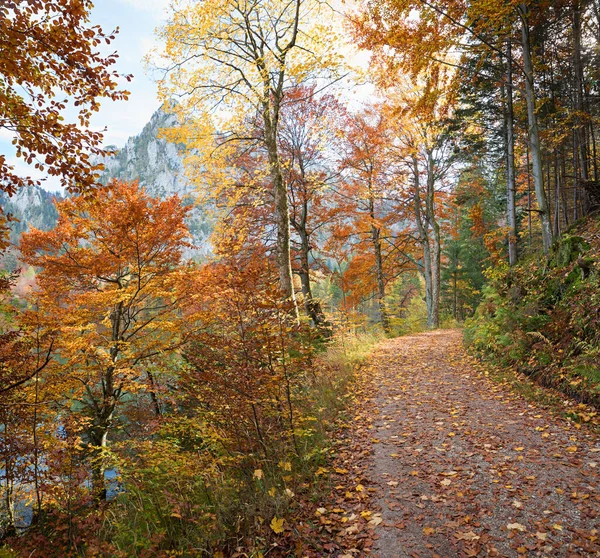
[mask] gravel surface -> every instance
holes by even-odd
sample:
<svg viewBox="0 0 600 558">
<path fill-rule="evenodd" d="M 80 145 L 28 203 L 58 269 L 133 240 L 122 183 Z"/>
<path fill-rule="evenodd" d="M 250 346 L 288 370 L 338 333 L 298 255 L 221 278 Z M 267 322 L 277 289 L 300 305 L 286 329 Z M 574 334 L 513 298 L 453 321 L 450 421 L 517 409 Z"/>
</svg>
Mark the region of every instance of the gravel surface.
<svg viewBox="0 0 600 558">
<path fill-rule="evenodd" d="M 372 430 L 373 450 L 367 472 L 368 479 L 377 489 L 376 502 L 381 509 L 383 521 L 377 526 L 374 554 L 382 558 L 406 557 L 505 556 L 600 556 L 600 499 L 598 479 L 600 468 L 600 439 L 585 428 L 580 429 L 516 395 L 507 388 L 489 380 L 463 351 L 460 331 L 444 330 L 394 339 L 379 345 L 370 362 L 378 391 L 375 400 L 379 413 Z"/>
</svg>

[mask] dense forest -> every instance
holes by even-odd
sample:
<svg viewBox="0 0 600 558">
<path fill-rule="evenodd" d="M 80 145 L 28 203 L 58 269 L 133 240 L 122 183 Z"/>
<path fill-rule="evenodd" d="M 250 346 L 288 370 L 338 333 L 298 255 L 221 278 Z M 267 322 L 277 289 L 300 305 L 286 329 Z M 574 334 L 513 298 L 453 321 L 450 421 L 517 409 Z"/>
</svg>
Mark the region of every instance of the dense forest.
<svg viewBox="0 0 600 558">
<path fill-rule="evenodd" d="M 17 158 L 61 182 L 66 195 L 45 199 L 40 228 L 15 220 L 11 197 L 40 182 L 19 172 L 8 156 L 0 155 L 1 228 L 0 315 L 0 556 L 361 556 L 369 553 L 371 533 L 382 521 L 380 515 L 363 507 L 339 520 L 345 530 L 335 531 L 321 502 L 362 453 L 339 441 L 365 418 L 351 414 L 366 402 L 365 354 L 381 340 L 442 328 L 462 328 L 469 358 L 515 371 L 572 401 L 569 419 L 592 429 L 600 402 L 600 4 L 596 1 L 371 0 L 335 8 L 319 0 L 214 0 L 174 2 L 157 32 L 159 47 L 145 61 L 157 77 L 158 100 L 171 115 L 159 138 L 177 146 L 193 193 L 154 195 L 136 179 L 99 180 L 105 162 L 122 157 L 89 122 L 103 101 L 128 102 L 117 54 L 101 54 L 115 37 L 94 24 L 91 0 L 30 0 L 0 5 L 0 128 L 12 136 Z M 210 247 L 199 250 L 189 227 L 191 213 L 201 211 L 203 231 L 210 227 Z M 370 494 L 357 479 L 340 501 L 364 507 Z M 353 541 L 347 554 L 339 537 Z"/>
</svg>

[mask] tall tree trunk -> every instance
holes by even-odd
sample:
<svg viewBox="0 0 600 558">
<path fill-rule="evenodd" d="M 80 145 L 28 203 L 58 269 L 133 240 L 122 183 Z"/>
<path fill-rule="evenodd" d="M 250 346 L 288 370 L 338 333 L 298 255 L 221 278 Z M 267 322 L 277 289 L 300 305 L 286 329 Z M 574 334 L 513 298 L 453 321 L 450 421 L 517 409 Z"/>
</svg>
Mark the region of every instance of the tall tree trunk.
<svg viewBox="0 0 600 558">
<path fill-rule="evenodd" d="M 123 341 L 122 330 L 124 314 L 124 305 L 122 301 L 114 307 L 110 317 L 112 330 L 111 337 L 112 345 L 110 349 L 110 365 L 103 369 L 100 381 L 100 393 L 96 397 L 91 387 L 86 387 L 92 419 L 88 432 L 90 452 L 90 460 L 92 472 L 92 491 L 94 499 L 101 501 L 106 499 L 107 493 L 105 482 L 106 461 L 105 454 L 108 443 L 108 433 L 112 424 L 115 409 L 121 393 L 121 389 L 115 385 L 115 372 L 120 354 L 120 345 Z"/>
<path fill-rule="evenodd" d="M 536 99 L 534 85 L 534 78 L 529 25 L 528 8 L 526 4 L 520 4 L 518 10 L 521 21 L 523 59 L 525 78 L 525 93 L 527 106 L 529 129 L 529 142 L 532 164 L 533 179 L 539 214 L 541 222 L 543 248 L 546 253 L 552 244 L 552 232 L 547 200 L 544 188 L 543 167 L 536 110 Z"/>
<path fill-rule="evenodd" d="M 6 517 L 4 521 L 5 524 L 3 532 L 3 536 L 12 536 L 16 534 L 15 517 L 14 487 L 15 483 L 14 477 L 15 473 L 14 468 L 16 457 L 14 453 L 14 448 L 10 442 L 11 431 L 10 430 L 10 423 L 11 419 L 10 412 L 7 407 L 3 428 L 3 435 L 5 442 L 3 450 L 4 458 L 3 476 L 4 478 L 4 504 Z"/>
<path fill-rule="evenodd" d="M 506 89 L 506 158 L 507 170 L 506 174 L 507 184 L 507 214 L 508 236 L 508 247 L 509 265 L 516 265 L 518 258 L 518 237 L 516 213 L 516 189 L 514 147 L 515 142 L 514 135 L 514 122 L 512 72 L 512 47 L 510 37 L 507 42 L 506 67 L 507 82 Z"/>
<path fill-rule="evenodd" d="M 574 81 L 575 107 L 578 114 L 578 125 L 576 129 L 580 160 L 581 179 L 586 182 L 589 178 L 589 170 L 586 135 L 586 124 L 581 117 L 585 110 L 584 103 L 584 87 L 583 66 L 581 60 L 581 2 L 576 0 L 573 6 L 573 63 Z"/>
<path fill-rule="evenodd" d="M 277 231 L 276 248 L 276 261 L 279 273 L 279 280 L 280 288 L 284 297 L 292 302 L 294 314 L 298 317 L 298 313 L 293 283 L 290 238 L 290 222 L 287 187 L 282 175 L 277 142 L 277 113 L 272 117 L 269 104 L 263 107 L 264 133 L 265 143 L 267 148 L 269 165 L 275 205 L 275 219 Z"/>
<path fill-rule="evenodd" d="M 373 245 L 375 260 L 378 300 L 379 311 L 381 323 L 385 333 L 388 334 L 391 332 L 390 324 L 385 299 L 385 284 L 380 236 L 381 232 L 380 228 L 375 225 L 375 213 L 374 198 L 371 184 L 369 184 L 369 211 L 371 222 L 371 237 Z"/>
<path fill-rule="evenodd" d="M 422 274 L 425 281 L 425 298 L 427 310 L 427 326 L 433 329 L 435 320 L 434 315 L 434 296 L 431 247 L 428 231 L 425 222 L 424 224 L 420 188 L 421 190 L 418 162 L 416 156 L 413 156 L 413 168 L 415 192 L 413 200 L 414 213 L 419 239 L 423 252 Z"/>
<path fill-rule="evenodd" d="M 575 109 L 577 113 L 576 121 L 575 136 L 579 158 L 580 180 L 582 184 L 581 194 L 583 214 L 589 213 L 589 204 L 590 200 L 587 189 L 589 188 L 588 181 L 590 177 L 588 152 L 587 129 L 585 118 L 582 116 L 586 111 L 584 100 L 584 82 L 583 65 L 581 59 L 581 18 L 582 4 L 581 0 L 575 0 L 573 4 L 573 23 L 572 27 L 573 37 L 573 64 Z"/>
<path fill-rule="evenodd" d="M 528 231 L 528 248 L 531 248 L 532 242 L 532 214 L 531 191 L 531 181 L 530 162 L 529 147 L 527 144 L 526 149 L 526 165 L 527 187 L 527 209 Z"/>
<path fill-rule="evenodd" d="M 314 299 L 312 293 L 310 277 L 310 265 L 309 265 L 311 246 L 310 239 L 310 234 L 307 227 L 309 208 L 307 198 L 303 200 L 301 213 L 299 219 L 295 218 L 290 218 L 290 223 L 300 238 L 300 267 L 298 274 L 300 278 L 305 310 L 307 315 L 313 323 L 315 327 L 319 328 L 324 335 L 328 337 L 332 334 L 331 325 L 327 320 L 322 309 L 320 302 Z M 301 179 L 306 184 L 306 177 L 304 165 L 301 157 L 299 157 L 299 164 Z"/>
<path fill-rule="evenodd" d="M 105 481 L 106 463 L 105 453 L 108 446 L 108 434 L 111 426 L 119 394 L 114 385 L 114 367 L 109 367 L 105 372 L 102 381 L 102 394 L 101 399 L 96 401 L 90 393 L 94 415 L 89 431 L 89 435 L 91 454 L 92 484 L 92 491 L 94 499 L 101 501 L 106 500 L 107 494 Z"/>
<path fill-rule="evenodd" d="M 427 150 L 428 166 L 427 187 L 426 208 L 426 221 L 430 224 L 432 232 L 432 266 L 431 270 L 432 278 L 432 310 L 430 324 L 430 328 L 438 328 L 440 320 L 440 303 L 441 281 L 441 239 L 440 226 L 436 216 L 435 201 L 435 163 L 432 152 Z"/>
<path fill-rule="evenodd" d="M 324 314 L 319 301 L 313 298 L 310 279 L 310 271 L 309 260 L 311 247 L 310 246 L 310 236 L 304 225 L 304 218 L 300 224 L 295 228 L 300 237 L 300 268 L 298 272 L 300 279 L 306 314 L 317 328 L 324 328 L 325 333 L 330 328 Z"/>
</svg>

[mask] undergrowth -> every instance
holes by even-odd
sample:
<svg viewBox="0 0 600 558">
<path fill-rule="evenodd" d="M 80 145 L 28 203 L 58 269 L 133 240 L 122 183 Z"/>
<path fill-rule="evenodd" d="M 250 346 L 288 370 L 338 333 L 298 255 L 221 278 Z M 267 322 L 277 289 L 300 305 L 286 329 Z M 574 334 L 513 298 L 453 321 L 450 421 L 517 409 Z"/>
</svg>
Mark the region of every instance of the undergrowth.
<svg viewBox="0 0 600 558">
<path fill-rule="evenodd" d="M 261 441 L 254 445 L 247 443 L 256 433 L 241 431 L 253 421 L 227 423 L 215 399 L 212 406 L 199 402 L 193 414 L 165 414 L 157 423 L 151 435 L 144 440 L 125 440 L 115 443 L 107 457 L 119 475 L 119 490 L 112 500 L 98 507 L 90 506 L 79 508 L 75 517 L 62 510 L 54 518 L 46 517 L 43 529 L 33 529 L 29 536 L 13 539 L 14 544 L 0 549 L 0 556 L 22 556 L 37 548 L 47 548 L 45 556 L 113 556 L 117 557 L 184 556 L 263 556 L 287 545 L 297 537 L 294 526 L 306 502 L 319 500 L 329 489 L 326 469 L 334 455 L 333 440 L 336 424 L 343 422 L 356 370 L 372 348 L 381 338 L 380 334 L 340 332 L 321 351 L 300 360 L 305 368 L 296 371 L 301 381 L 293 383 L 293 432 L 289 432 L 280 415 L 258 418 L 264 428 Z M 229 410 L 234 417 L 240 410 Z M 274 409 L 284 402 L 274 402 Z"/>
<path fill-rule="evenodd" d="M 497 266 L 488 272 L 488 285 L 484 288 L 483 299 L 473 318 L 466 321 L 465 340 L 471 352 L 495 364 L 511 367 L 542 385 L 556 389 L 579 402 L 600 407 L 600 255 L 600 221 L 596 218 L 568 231 L 553 247 L 552 251 L 545 257 L 533 256 L 510 268 L 506 265 Z M 588 413 L 582 413 L 581 420 L 592 420 Z"/>
</svg>

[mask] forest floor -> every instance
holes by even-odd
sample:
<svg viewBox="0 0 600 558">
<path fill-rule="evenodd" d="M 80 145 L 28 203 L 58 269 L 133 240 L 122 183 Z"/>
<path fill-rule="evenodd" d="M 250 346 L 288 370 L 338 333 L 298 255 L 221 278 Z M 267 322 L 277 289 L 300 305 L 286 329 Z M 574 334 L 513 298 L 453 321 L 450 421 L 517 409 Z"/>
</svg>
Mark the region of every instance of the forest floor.
<svg viewBox="0 0 600 558">
<path fill-rule="evenodd" d="M 336 463 L 338 498 L 333 493 L 333 506 L 341 507 L 355 499 L 354 507 L 346 512 L 321 508 L 316 513 L 342 549 L 340 556 L 419 557 L 508 556 L 600 556 L 600 437 L 587 427 L 581 427 L 514 393 L 509 387 L 493 381 L 464 351 L 460 331 L 442 330 L 388 340 L 378 345 L 363 369 L 370 379 L 362 401 L 356 401 L 354 421 L 339 444 L 340 448 Z M 359 525 L 350 524 L 347 514 L 354 510 L 350 520 L 359 515 Z"/>
</svg>

